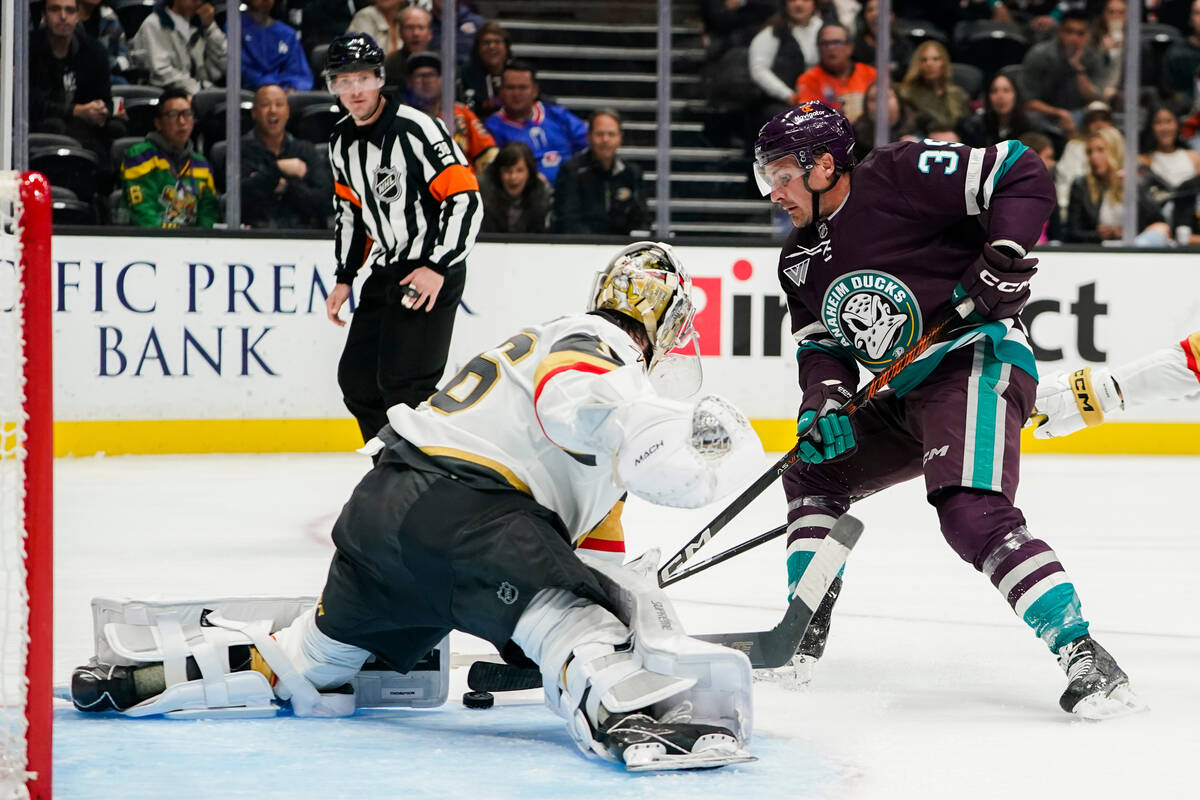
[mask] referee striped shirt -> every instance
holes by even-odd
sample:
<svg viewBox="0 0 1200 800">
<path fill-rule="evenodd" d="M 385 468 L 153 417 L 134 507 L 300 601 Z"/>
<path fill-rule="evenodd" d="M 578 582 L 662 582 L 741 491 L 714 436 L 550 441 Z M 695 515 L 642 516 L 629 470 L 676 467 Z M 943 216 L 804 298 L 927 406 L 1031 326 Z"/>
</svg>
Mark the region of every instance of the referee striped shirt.
<svg viewBox="0 0 1200 800">
<path fill-rule="evenodd" d="M 338 283 L 351 283 L 362 265 L 378 269 L 395 266 L 407 271 L 425 265 L 442 274 L 462 265 L 477 236 L 484 213 L 477 181 L 463 154 L 440 120 L 387 98 L 381 116 L 370 126 L 357 126 L 349 115 L 339 121 L 332 134 L 329 155 L 335 183 L 335 252 Z"/>
</svg>

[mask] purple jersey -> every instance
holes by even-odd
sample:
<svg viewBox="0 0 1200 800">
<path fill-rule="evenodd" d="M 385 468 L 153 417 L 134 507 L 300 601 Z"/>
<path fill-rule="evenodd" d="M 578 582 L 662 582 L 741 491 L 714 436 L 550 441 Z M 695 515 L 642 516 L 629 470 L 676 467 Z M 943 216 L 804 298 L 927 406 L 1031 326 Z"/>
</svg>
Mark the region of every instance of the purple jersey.
<svg viewBox="0 0 1200 800">
<path fill-rule="evenodd" d="M 1054 207 L 1054 185 L 1040 159 L 1017 140 L 979 149 L 928 139 L 922 142 L 900 142 L 878 147 L 851 173 L 850 193 L 843 205 L 826 219 L 791 233 L 780 255 L 779 279 L 788 301 L 793 335 L 797 343 L 801 386 L 833 376 L 856 385 L 855 360 L 874 372 L 882 371 L 919 338 L 932 317 L 947 308 L 965 271 L 980 256 L 984 243 L 1008 240 L 1027 250 L 1033 246 Z M 1032 351 L 1017 319 L 969 326 L 950 342 L 932 348 L 891 383 L 900 394 L 920 382 L 948 351 L 988 336 L 997 357 L 1036 376 Z"/>
</svg>

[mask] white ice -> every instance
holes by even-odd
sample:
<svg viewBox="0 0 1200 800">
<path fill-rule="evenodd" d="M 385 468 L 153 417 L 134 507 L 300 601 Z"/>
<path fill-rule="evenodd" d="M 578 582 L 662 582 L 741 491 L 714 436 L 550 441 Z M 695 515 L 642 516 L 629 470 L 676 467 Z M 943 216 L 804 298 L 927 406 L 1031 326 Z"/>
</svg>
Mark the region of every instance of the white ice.
<svg viewBox="0 0 1200 800">
<path fill-rule="evenodd" d="M 1013 614 L 988 582 L 949 550 L 918 482 L 901 486 L 856 505 L 867 531 L 851 558 L 827 653 L 807 692 L 755 685 L 755 764 L 708 772 L 633 776 L 576 752 L 558 719 L 542 706 L 539 691 L 500 695 L 491 711 L 469 711 L 460 704 L 466 669 L 453 670 L 449 703 L 439 710 L 375 712 L 343 720 L 166 721 L 83 715 L 62 702 L 55 708 L 55 796 L 62 798 L 373 798 L 377 797 L 600 798 L 965 798 L 1194 798 L 1200 746 L 1200 554 L 1195 495 L 1199 458 L 1043 457 L 1026 458 L 1019 501 L 1032 531 L 1052 544 L 1076 584 L 1095 635 L 1120 662 L 1151 711 L 1099 724 L 1072 718 L 1056 706 L 1066 679 L 1047 650 Z M 141 456 L 60 460 L 56 463 L 55 678 L 61 683 L 93 653 L 88 600 L 94 596 L 198 598 L 237 594 L 314 594 L 320 590 L 331 553 L 330 524 L 368 463 L 361 455 Z M 781 542 L 774 542 L 668 589 L 692 632 L 770 627 L 783 612 L 785 585 Z M 625 514 L 631 553 L 657 546 L 670 553 L 722 506 L 687 512 L 658 509 L 633 501 Z M 777 484 L 709 546 L 730 545 L 782 522 L 783 493 Z M 486 643 L 456 633 L 451 648 L 458 653 L 487 652 Z"/>
</svg>

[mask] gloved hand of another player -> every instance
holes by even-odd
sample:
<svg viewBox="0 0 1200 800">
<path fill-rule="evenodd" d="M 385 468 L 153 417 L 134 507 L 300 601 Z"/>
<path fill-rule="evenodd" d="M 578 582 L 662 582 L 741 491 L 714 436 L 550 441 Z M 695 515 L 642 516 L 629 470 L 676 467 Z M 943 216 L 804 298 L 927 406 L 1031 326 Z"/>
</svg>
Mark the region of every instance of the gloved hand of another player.
<svg viewBox="0 0 1200 800">
<path fill-rule="evenodd" d="M 805 390 L 803 401 L 799 409 L 797 431 L 800 459 L 806 463 L 817 464 L 840 459 L 853 452 L 857 445 L 849 416 L 839 411 L 851 398 L 851 391 L 838 380 L 825 380 Z"/>
<path fill-rule="evenodd" d="M 976 313 L 989 320 L 998 320 L 1013 316 L 1020 312 L 1030 295 L 1029 281 L 1036 273 L 1037 258 L 1020 258 L 1015 251 L 1003 246 L 999 249 L 990 245 L 985 245 L 982 254 L 963 275 L 960 284 L 965 294 L 974 300 Z"/>
<path fill-rule="evenodd" d="M 1106 416 L 1123 409 L 1124 402 L 1119 388 L 1108 369 L 1086 367 L 1068 374 L 1061 372 L 1043 379 L 1038 386 L 1035 405 L 1027 426 L 1033 425 L 1035 438 L 1044 439 L 1070 435 L 1086 427 L 1102 424 Z"/>
</svg>

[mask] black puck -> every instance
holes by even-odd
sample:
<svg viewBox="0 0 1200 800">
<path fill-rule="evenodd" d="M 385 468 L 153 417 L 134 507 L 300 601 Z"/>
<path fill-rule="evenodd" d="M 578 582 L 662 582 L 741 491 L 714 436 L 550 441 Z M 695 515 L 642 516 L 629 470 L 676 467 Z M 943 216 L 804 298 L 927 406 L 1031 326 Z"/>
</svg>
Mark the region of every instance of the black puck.
<svg viewBox="0 0 1200 800">
<path fill-rule="evenodd" d="M 494 704 L 494 696 L 491 692 L 485 691 L 467 691 L 462 698 L 462 702 L 465 707 L 475 709 L 486 709 L 491 708 Z"/>
</svg>

